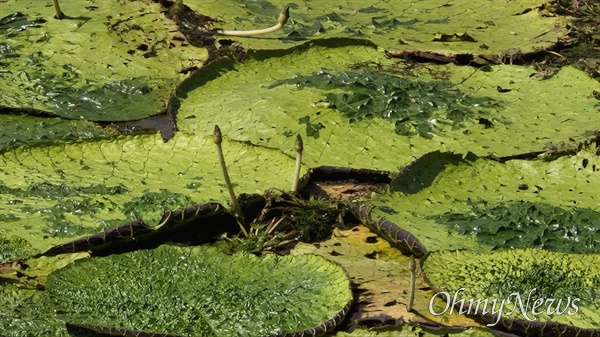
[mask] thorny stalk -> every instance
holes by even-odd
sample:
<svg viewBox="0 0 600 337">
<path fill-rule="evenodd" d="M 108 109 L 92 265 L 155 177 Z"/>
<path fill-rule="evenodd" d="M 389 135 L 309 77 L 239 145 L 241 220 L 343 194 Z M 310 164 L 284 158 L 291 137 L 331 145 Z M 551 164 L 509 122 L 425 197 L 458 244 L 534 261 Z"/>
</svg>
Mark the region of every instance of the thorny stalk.
<svg viewBox="0 0 600 337">
<path fill-rule="evenodd" d="M 291 190 L 292 194 L 297 192 L 300 176 L 300 172 L 302 160 L 303 146 L 303 142 L 302 137 L 298 134 L 295 142 L 296 158 L 295 169 L 292 184 Z"/>
<path fill-rule="evenodd" d="M 222 149 L 222 134 L 220 129 L 218 125 L 215 125 L 213 136 L 213 140 L 216 145 L 222 172 L 223 172 L 224 177 L 227 189 L 230 195 L 234 209 L 236 219 L 241 230 L 246 237 L 248 237 L 248 230 L 247 230 L 243 213 L 237 198 L 234 192 L 228 173 Z"/>
</svg>

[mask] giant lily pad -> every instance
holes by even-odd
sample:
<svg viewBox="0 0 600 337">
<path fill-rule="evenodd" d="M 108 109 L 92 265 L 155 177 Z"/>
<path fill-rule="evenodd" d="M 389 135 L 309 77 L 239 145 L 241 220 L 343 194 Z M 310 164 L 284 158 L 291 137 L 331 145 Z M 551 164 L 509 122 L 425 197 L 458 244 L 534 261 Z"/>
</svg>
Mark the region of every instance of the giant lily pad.
<svg viewBox="0 0 600 337">
<path fill-rule="evenodd" d="M 537 78 L 532 68 L 506 65 L 494 67 L 491 71 L 446 65 L 415 69 L 405 63 L 388 60 L 372 45 L 354 40 L 328 40 L 304 44 L 287 51 L 253 53 L 245 63 L 221 62 L 200 70 L 180 87 L 181 107 L 177 115 L 180 132 L 209 133 L 215 123 L 220 124 L 224 133 L 234 139 L 279 149 L 293 155 L 294 134 L 302 133 L 305 143 L 305 161 L 309 166 L 326 165 L 393 170 L 417 157 L 434 150 L 505 156 L 540 150 L 549 141 L 559 142 L 596 128 L 597 116 L 597 101 L 590 95 L 593 88 L 600 91 L 600 84 L 574 68 L 565 68 L 550 79 Z M 499 85 L 502 89 L 512 88 L 511 92 L 498 92 Z"/>
<path fill-rule="evenodd" d="M 0 217 L 5 220 L 0 222 L 0 233 L 19 236 L 30 242 L 35 249 L 43 251 L 54 245 L 72 238 L 98 232 L 110 227 L 141 218 L 149 225 L 156 225 L 165 211 L 212 201 L 225 203 L 229 199 L 222 177 L 212 137 L 178 135 L 165 144 L 158 134 L 120 136 L 112 139 L 60 142 L 42 146 L 22 147 L 0 154 Z M 225 140 L 223 144 L 226 159 L 236 190 L 240 193 L 262 192 L 269 188 L 288 188 L 293 174 L 294 160 L 278 151 Z"/>
<path fill-rule="evenodd" d="M 348 280 L 340 266 L 314 255 L 290 256 L 283 257 L 272 255 L 259 258 L 246 254 L 227 255 L 211 247 L 182 248 L 162 246 L 153 250 L 146 250 L 77 262 L 50 275 L 46 284 L 50 305 L 59 312 L 59 316 L 72 324 L 92 329 L 96 326 L 115 327 L 118 331 L 133 330 L 175 335 L 230 336 L 262 336 L 303 330 L 315 327 L 345 311 L 348 303 L 352 298 Z"/>
<path fill-rule="evenodd" d="M 388 50 L 406 49 L 477 54 L 481 53 L 501 55 L 517 47 L 526 52 L 547 48 L 568 33 L 565 19 L 561 17 L 544 15 L 543 10 L 546 0 L 532 0 L 504 3 L 493 3 L 482 1 L 449 3 L 443 0 L 412 2 L 378 2 L 373 4 L 346 0 L 333 2 L 319 1 L 291 3 L 291 19 L 282 31 L 265 38 L 236 38 L 251 49 L 282 49 L 308 39 L 343 37 L 367 39 Z M 266 27 L 274 24 L 281 7 L 270 1 L 208 1 L 190 0 L 185 3 L 200 13 L 207 13 L 224 21 L 220 28 L 231 30 L 246 30 Z"/>
<path fill-rule="evenodd" d="M 476 7 L 437 1 L 365 5 L 349 2 L 309 6 L 291 3 L 292 18 L 286 28 L 270 37 L 235 39 L 260 52 L 249 51 L 245 63 L 221 60 L 201 69 L 181 84 L 171 102 L 181 132 L 166 144 L 156 135 L 131 135 L 98 140 L 57 141 L 41 146 L 21 146 L 56 139 L 90 138 L 109 134 L 88 122 L 138 119 L 163 112 L 172 89 L 183 81 L 185 71 L 204 63 L 206 50 L 186 46 L 174 23 L 164 19 L 163 3 L 111 1 L 99 4 L 67 3 L 62 6 L 69 18 L 61 21 L 52 19 L 52 7 L 9 0 L 0 4 L 4 17 L 0 19 L 0 73 L 0 108 L 77 120 L 52 127 L 10 118 L 0 139 L 0 234 L 10 245 L 2 259 L 19 258 L 94 232 L 102 233 L 70 244 L 85 248 L 112 235 L 122 236 L 124 246 L 134 240 L 132 225 L 144 233 L 154 230 L 138 222 L 118 228 L 113 227 L 141 217 L 152 227 L 164 211 L 206 202 L 227 200 L 209 136 L 217 122 L 227 134 L 226 154 L 238 192 L 262 192 L 268 188 L 287 188 L 291 175 L 295 133 L 303 134 L 306 144 L 305 162 L 310 166 L 329 165 L 393 170 L 417 157 L 422 158 L 396 178 L 390 192 L 375 197 L 376 212 L 413 234 L 430 249 L 465 248 L 482 251 L 511 246 L 534 246 L 561 251 L 596 252 L 598 245 L 598 149 L 587 142 L 575 154 L 558 158 L 499 161 L 483 158 L 521 155 L 596 129 L 598 104 L 592 93 L 600 90 L 598 83 L 570 66 L 558 72 L 538 74 L 535 68 L 505 65 L 477 69 L 451 66 L 421 66 L 387 59 L 381 49 L 422 50 L 518 57 L 519 53 L 548 48 L 567 32 L 564 18 L 539 15 L 543 10 L 540 0 L 530 0 Z M 272 292 L 291 286 L 324 289 L 318 285 L 299 283 L 342 280 L 322 276 L 320 267 L 332 265 L 310 256 L 295 260 L 270 256 L 262 261 L 245 255 L 226 257 L 211 249 L 163 248 L 83 261 L 57 272 L 48 283 L 51 295 L 5 286 L 0 287 L 0 326 L 8 327 L 10 336 L 62 334 L 65 321 L 69 327 L 124 335 L 160 331 L 174 318 L 198 326 L 182 327 L 198 334 L 240 335 L 239 327 L 250 335 L 296 331 L 339 320 L 348 304 L 347 283 L 333 291 L 336 304 L 317 314 L 313 303 L 331 303 L 328 290 L 312 298 L 287 296 L 301 294 Z M 260 28 L 273 23 L 281 8 L 263 0 L 224 2 L 190 0 L 188 5 L 205 14 L 221 17 L 225 29 Z M 382 313 L 388 303 L 394 317 L 413 317 L 385 297 L 386 280 L 406 280 L 406 270 L 395 267 L 407 258 L 380 248 L 398 261 L 364 252 L 355 275 L 367 278 L 376 305 L 366 315 Z M 237 327 L 189 309 L 217 289 L 225 293 L 224 301 L 212 302 L 210 312 L 235 314 Z M 39 259 L 29 271 L 11 270 L 10 278 L 44 278 L 46 260 Z M 266 294 L 271 302 L 284 308 L 280 311 L 246 301 Z M 389 266 L 391 278 L 368 275 L 368 267 Z M 298 308 L 303 324 L 293 326 L 275 319 L 284 316 L 297 323 L 289 308 Z M 107 301 L 112 310 L 108 316 L 97 312 L 99 301 Z M 165 224 L 171 219 L 186 212 L 167 212 Z M 405 303 L 407 295 L 396 288 L 396 298 Z M 158 312 L 147 312 L 147 296 Z M 238 310 L 241 302 L 249 302 L 249 312 Z M 158 277 L 155 282 L 145 283 L 139 277 Z M 236 289 L 221 287 L 226 277 Z M 229 279 L 233 271 L 243 273 L 236 279 Z M 175 295 L 180 301 L 160 302 Z M 425 292 L 419 290 L 421 311 Z M 167 333 L 188 333 L 174 328 Z M 248 284 L 265 285 L 257 290 Z M 224 38 L 220 45 L 232 45 Z"/>
<path fill-rule="evenodd" d="M 595 143 L 584 143 L 578 153 L 552 160 L 510 160 L 503 163 L 493 160 L 453 154 L 433 153 L 424 156 L 408 167 L 391 183 L 391 193 L 378 195 L 372 202 L 376 206 L 372 216 L 383 216 L 415 235 L 429 250 L 468 248 L 477 251 L 499 248 L 519 247 L 523 248 L 538 247 L 557 251 L 597 253 L 600 248 L 600 222 L 598 164 Z"/>
<path fill-rule="evenodd" d="M 118 121 L 139 119 L 164 112 L 172 87 L 183 78 L 182 69 L 202 64 L 208 57 L 205 49 L 182 45 L 181 41 L 174 40 L 176 29 L 174 23 L 164 17 L 162 5 L 143 1 L 133 2 L 110 1 L 92 5 L 84 3 L 68 2 L 61 5 L 68 17 L 62 21 L 53 18 L 54 8 L 35 2 L 10 1 L 1 5 L 3 18 L 0 19 L 0 63 L 3 69 L 0 75 L 0 89 L 4 93 L 0 99 L 0 106 L 27 111 L 34 110 L 72 119 L 84 119 L 98 121 Z"/>
<path fill-rule="evenodd" d="M 4 336 L 15 337 L 40 336 L 66 336 L 65 323 L 54 315 L 51 308 L 43 304 L 47 295 L 41 290 L 48 274 L 69 264 L 78 259 L 89 257 L 88 253 L 77 253 L 73 254 L 65 254 L 55 257 L 44 257 L 26 260 L 19 263 L 5 264 L 0 264 L 0 325 L 2 329 L 0 333 Z M 0 248 L 5 253 L 4 241 Z M 0 256 L 0 262 L 4 260 Z"/>
<path fill-rule="evenodd" d="M 591 336 L 600 332 L 597 328 L 600 324 L 600 269 L 600 254 L 569 254 L 529 249 L 524 250 L 506 250 L 483 254 L 464 251 L 451 252 L 445 251 L 431 253 L 422 263 L 424 271 L 438 296 L 449 302 L 443 312 L 453 310 L 464 315 L 481 316 L 491 325 L 502 324 L 508 328 L 546 336 L 570 336 L 579 335 Z"/>
</svg>

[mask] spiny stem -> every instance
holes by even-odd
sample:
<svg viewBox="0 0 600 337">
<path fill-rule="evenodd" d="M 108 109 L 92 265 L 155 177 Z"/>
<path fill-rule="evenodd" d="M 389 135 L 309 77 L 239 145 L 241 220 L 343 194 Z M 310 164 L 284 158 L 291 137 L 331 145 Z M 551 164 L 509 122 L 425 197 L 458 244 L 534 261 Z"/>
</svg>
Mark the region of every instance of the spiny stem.
<svg viewBox="0 0 600 337">
<path fill-rule="evenodd" d="M 220 30 L 216 31 L 216 34 L 228 36 L 236 36 L 241 37 L 248 36 L 252 36 L 270 33 L 274 32 L 282 28 L 287 22 L 289 18 L 289 7 L 286 7 L 279 15 L 277 24 L 273 26 L 268 28 L 255 30 L 239 31 L 233 30 L 234 31 L 226 30 Z"/>
<path fill-rule="evenodd" d="M 303 142 L 302 137 L 298 134 L 295 142 L 296 158 L 295 169 L 293 178 L 291 191 L 292 193 L 296 193 L 297 192 L 300 176 L 300 172 L 302 159 L 303 147 Z"/>
<path fill-rule="evenodd" d="M 243 213 L 232 186 L 228 173 L 222 149 L 222 134 L 220 129 L 217 124 L 215 126 L 213 136 L 213 140 L 216 145 L 221 167 L 225 180 L 226 186 L 230 195 L 238 223 L 243 234 L 248 238 L 248 232 L 245 225 L 245 221 Z"/>
<path fill-rule="evenodd" d="M 410 273 L 409 294 L 409 300 L 407 306 L 407 311 L 410 312 L 413 310 L 414 299 L 415 291 L 415 277 L 416 279 L 415 273 L 416 265 L 414 257 L 414 255 L 411 255 L 409 265 Z"/>
<path fill-rule="evenodd" d="M 61 11 L 60 6 L 58 0 L 53 0 L 53 5 L 55 9 L 55 13 L 56 13 L 54 17 L 59 20 L 63 19 L 65 16 L 63 12 Z"/>
</svg>

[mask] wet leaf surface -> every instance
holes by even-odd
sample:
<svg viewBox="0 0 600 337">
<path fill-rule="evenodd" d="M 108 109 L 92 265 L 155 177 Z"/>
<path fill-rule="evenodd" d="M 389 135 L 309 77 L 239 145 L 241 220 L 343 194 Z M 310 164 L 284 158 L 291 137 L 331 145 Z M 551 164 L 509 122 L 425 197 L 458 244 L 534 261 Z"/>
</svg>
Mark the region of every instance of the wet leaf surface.
<svg viewBox="0 0 600 337">
<path fill-rule="evenodd" d="M 537 160 L 510 160 L 502 163 L 495 160 L 444 153 L 430 153 L 420 158 L 400 172 L 390 185 L 390 192 L 375 196 L 370 203 L 374 205 L 373 217 L 383 216 L 416 236 L 429 251 L 444 249 L 467 249 L 477 251 L 515 247 L 527 248 L 534 247 L 558 251 L 598 253 L 600 239 L 598 232 L 598 212 L 600 193 L 597 170 L 588 164 L 590 160 L 597 162 L 596 142 L 588 142 L 575 154 L 550 159 L 549 153 L 541 154 Z M 532 188 L 522 189 L 523 183 Z"/>
<path fill-rule="evenodd" d="M 140 243 L 162 234 L 199 235 L 186 225 L 201 225 L 206 217 L 226 214 L 219 206 L 202 214 L 202 203 L 228 200 L 209 136 L 216 123 L 223 129 L 226 157 L 236 192 L 261 193 L 270 188 L 287 189 L 292 175 L 295 135 L 304 136 L 306 168 L 324 165 L 398 172 L 388 192 L 378 188 L 361 196 L 375 208 L 367 225 L 381 235 L 369 234 L 358 243 L 353 235 L 337 235 L 318 246 L 298 246 L 297 251 L 310 250 L 347 267 L 361 294 L 363 310 L 352 318 L 365 324 L 399 322 L 430 324 L 427 304 L 433 293 L 421 282 L 414 309 L 423 317 L 406 311 L 407 254 L 445 254 L 448 249 L 463 249 L 462 254 L 510 254 L 510 247 L 543 248 L 540 255 L 559 256 L 545 250 L 583 253 L 596 264 L 599 241 L 598 116 L 598 82 L 571 66 L 544 70 L 543 62 L 529 66 L 516 65 L 542 52 L 559 57 L 571 23 L 538 0 L 479 5 L 437 1 L 365 4 L 348 1 L 337 2 L 289 3 L 292 17 L 282 31 L 259 37 L 229 39 L 207 33 L 214 28 L 237 30 L 262 28 L 273 25 L 282 6 L 268 1 L 186 1 L 185 5 L 167 2 L 63 3 L 66 20 L 54 20 L 52 6 L 11 0 L 0 2 L 0 110 L 0 262 L 9 261 L 0 265 L 0 322 L 10 336 L 65 335 L 64 321 L 41 302 L 46 275 L 69 264 L 60 275 L 89 262 L 70 264 L 84 255 L 62 253 Z M 485 271 L 490 264 L 482 263 L 467 274 L 484 273 L 483 282 L 499 281 L 496 291 L 517 283 L 525 292 L 541 274 L 546 296 L 557 296 L 590 279 L 592 291 L 575 292 L 583 298 L 597 298 L 596 272 L 565 254 L 509 278 L 501 279 L 513 266 Z M 138 327 L 80 320 L 71 327 L 136 336 Z M 121 287 L 104 292 L 99 300 L 76 301 L 69 309 L 115 299 L 117 294 L 136 297 L 138 278 Z M 142 304 L 116 307 L 113 318 L 126 318 L 121 309 L 151 325 L 173 308 L 150 316 Z M 262 324 L 280 316 L 268 310 L 246 313 L 238 307 L 224 311 L 249 324 Z M 403 325 L 376 332 L 357 330 L 352 335 L 429 335 L 429 330 Z M 595 308 L 584 307 L 561 337 L 580 331 L 573 328 L 596 324 Z M 452 315 L 436 322 L 453 327 L 477 326 L 464 316 Z M 447 262 L 433 277 L 461 274 L 464 268 Z M 314 299 L 280 305 L 313 313 Z M 68 289 L 85 286 L 78 277 L 108 276 L 107 269 L 77 276 Z M 432 332 L 461 336 L 489 336 L 489 331 L 470 329 L 463 332 Z M 166 291 L 162 299 L 173 296 L 168 282 L 155 282 L 151 292 Z M 508 328 L 524 332 L 529 323 L 510 319 L 502 322 Z M 163 138 L 155 134 L 114 135 L 148 128 L 163 131 Z M 137 254 L 158 254 L 159 250 L 138 251 L 99 261 L 113 261 Z M 557 329 L 549 316 L 531 328 Z M 57 256 L 26 259 L 51 247 Z M 177 308 L 187 316 L 176 317 L 199 323 L 194 312 Z M 196 301 L 196 288 L 180 293 L 189 302 Z M 333 324 L 310 315 L 312 327 Z M 263 274 L 255 282 L 272 283 L 280 280 Z M 142 272 L 153 271 L 147 257 L 141 259 Z M 173 279 L 173 263 L 160 270 Z M 274 301 L 290 300 L 286 294 L 275 294 Z M 125 279 L 139 274 L 123 272 L 114 274 Z M 307 276 L 303 265 L 291 271 Z M 175 284 L 182 289 L 190 285 L 186 281 Z M 112 285 L 103 278 L 98 287 Z M 221 226 L 211 233 L 227 233 Z M 234 328 L 225 335 L 240 335 Z"/>
<path fill-rule="evenodd" d="M 535 329 L 542 329 L 546 322 L 558 323 L 579 328 L 597 328 L 599 319 L 598 313 L 600 305 L 598 291 L 600 283 L 600 272 L 597 268 L 600 262 L 600 254 L 567 254 L 535 249 L 516 249 L 482 253 L 459 251 L 441 251 L 430 254 L 422 263 L 429 282 L 435 290 L 450 293 L 450 297 L 441 294 L 452 302 L 452 296 L 465 300 L 456 304 L 455 309 L 466 313 L 470 305 L 472 315 L 482 315 L 493 312 L 486 319 L 490 324 L 498 321 L 498 308 L 492 312 L 491 305 L 484 309 L 485 299 L 491 304 L 492 298 L 502 302 L 502 317 L 509 320 L 519 319 L 527 321 L 539 321 L 539 324 L 532 324 Z M 475 309 L 469 300 L 479 300 L 479 310 Z"/>
<path fill-rule="evenodd" d="M 394 170 L 425 154 L 436 150 L 463 153 L 472 152 L 480 156 L 495 155 L 500 157 L 538 151 L 551 140 L 567 141 L 595 128 L 597 117 L 597 101 L 590 96 L 590 88 L 600 88 L 600 84 L 574 68 L 565 67 L 551 79 L 536 79 L 534 70 L 525 67 L 504 65 L 494 67 L 488 72 L 471 68 L 451 65 L 414 67 L 407 63 L 388 60 L 374 47 L 354 40 L 325 40 L 274 53 L 265 51 L 251 54 L 245 63 L 219 62 L 199 71 L 180 86 L 178 93 L 181 104 L 177 116 L 180 132 L 210 134 L 214 124 L 219 124 L 224 135 L 237 140 L 275 148 L 294 156 L 294 135 L 300 133 L 305 139 L 304 162 L 310 166 L 326 165 L 385 170 Z M 499 93 L 496 86 L 512 83 L 511 93 Z M 577 117 L 573 116 L 572 110 L 577 109 Z"/>
<path fill-rule="evenodd" d="M 310 255 L 280 257 L 275 255 L 270 255 L 260 258 L 247 254 L 227 255 L 211 247 L 184 248 L 162 246 L 153 250 L 144 250 L 101 258 L 94 258 L 76 263 L 51 275 L 46 283 L 50 305 L 61 312 L 60 318 L 73 323 L 110 326 L 150 332 L 159 332 L 178 335 L 251 336 L 299 331 L 316 326 L 334 316 L 345 307 L 352 296 L 347 278 L 340 267 L 318 256 Z M 165 298 L 177 298 L 179 301 L 165 301 Z M 103 303 L 102 307 L 95 305 L 99 300 Z M 148 266 L 148 259 L 154 262 Z"/>
<path fill-rule="evenodd" d="M 175 25 L 164 17 L 162 5 L 146 2 L 106 2 L 92 8 L 82 3 L 65 3 L 62 8 L 69 18 L 62 20 L 54 20 L 52 6 L 40 6 L 36 1 L 24 2 L 11 1 L 2 5 L 2 12 L 5 17 L 0 20 L 0 35 L 4 36 L 0 60 L 5 69 L 1 75 L 0 87 L 4 94 L 0 99 L 0 107 L 23 111 L 34 109 L 69 119 L 82 119 L 96 121 L 121 121 L 134 120 L 158 114 L 165 110 L 170 93 L 176 83 L 185 77 L 180 71 L 193 65 L 201 65 L 208 57 L 207 50 L 186 45 L 175 39 Z"/>
<path fill-rule="evenodd" d="M 223 202 L 228 201 L 228 193 L 222 182 L 215 146 L 210 137 L 178 135 L 166 144 L 158 134 L 122 136 L 108 140 L 96 140 L 61 142 L 44 146 L 22 147 L 0 154 L 0 216 L 6 217 L 6 221 L 0 222 L 0 230 L 4 233 L 24 238 L 41 251 L 74 238 L 98 232 L 133 220 L 142 219 L 150 226 L 156 226 L 165 211 L 212 201 Z M 224 152 L 236 189 L 241 192 L 261 192 L 272 187 L 286 188 L 290 183 L 293 173 L 294 160 L 277 151 L 226 140 Z"/>
<path fill-rule="evenodd" d="M 291 18 L 283 30 L 266 38 L 234 38 L 249 49 L 279 49 L 288 48 L 308 40 L 336 37 L 367 39 L 387 50 L 431 50 L 477 54 L 483 52 L 478 48 L 483 43 L 490 46 L 483 54 L 505 54 L 507 50 L 518 46 L 525 52 L 549 47 L 568 33 L 565 19 L 559 16 L 548 16 L 543 13 L 544 1 L 532 0 L 507 3 L 469 2 L 451 3 L 441 0 L 410 2 L 411 3 L 381 2 L 370 4 L 346 0 L 337 2 L 313 1 L 309 5 L 299 2 L 288 3 Z M 258 1 L 249 3 L 241 0 L 227 2 L 190 0 L 185 3 L 200 13 L 208 13 L 224 21 L 219 27 L 230 30 L 246 30 L 272 26 L 283 6 L 270 1 Z M 458 36 L 456 41 L 436 41 L 436 36 Z"/>
</svg>

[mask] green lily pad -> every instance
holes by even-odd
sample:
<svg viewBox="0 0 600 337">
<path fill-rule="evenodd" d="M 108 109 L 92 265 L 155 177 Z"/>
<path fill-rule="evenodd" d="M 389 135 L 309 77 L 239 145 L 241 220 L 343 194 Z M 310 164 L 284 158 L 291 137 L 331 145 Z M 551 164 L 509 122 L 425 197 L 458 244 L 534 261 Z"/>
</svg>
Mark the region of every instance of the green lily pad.
<svg viewBox="0 0 600 337">
<path fill-rule="evenodd" d="M 97 121 L 119 121 L 134 120 L 162 113 L 166 108 L 167 101 L 175 84 L 183 79 L 182 69 L 200 65 L 208 58 L 206 49 L 183 45 L 176 38 L 176 26 L 164 17 L 162 4 L 140 2 L 124 2 L 115 0 L 92 5 L 84 3 L 63 3 L 61 7 L 68 17 L 62 20 L 53 19 L 54 9 L 34 1 L 10 1 L 1 5 L 4 17 L 0 19 L 0 35 L 3 41 L 0 47 L 0 63 L 3 69 L 0 73 L 0 89 L 4 93 L 0 99 L 0 107 L 39 111 L 70 119 L 83 119 Z"/>
<path fill-rule="evenodd" d="M 216 149 L 211 137 L 196 135 L 191 136 L 181 133 L 165 144 L 158 134 L 130 135 L 108 139 L 59 142 L 48 145 L 16 148 L 0 155 L 0 215 L 5 221 L 0 221 L 0 233 L 22 237 L 39 251 L 44 251 L 53 246 L 73 238 L 91 234 L 141 218 L 150 226 L 156 226 L 165 211 L 210 202 L 226 203 L 229 199 L 217 158 Z M 290 186 L 294 168 L 294 160 L 278 151 L 225 140 L 223 144 L 225 157 L 237 193 L 261 193 L 270 188 L 286 189 Z"/>
<path fill-rule="evenodd" d="M 430 251 L 445 249 L 464 249 L 483 251 L 504 247 L 541 248 L 567 252 L 599 252 L 600 240 L 598 233 L 600 229 L 600 183 L 595 173 L 599 164 L 595 142 L 581 144 L 581 150 L 573 155 L 567 155 L 549 161 L 542 158 L 534 160 L 510 160 L 503 163 L 470 155 L 465 156 L 435 152 L 422 157 L 406 168 L 392 181 L 389 193 L 377 195 L 371 202 L 375 207 L 372 217 L 384 217 L 411 233 Z"/>
<path fill-rule="evenodd" d="M 352 298 L 349 282 L 341 267 L 315 255 L 285 256 L 268 255 L 262 258 L 247 254 L 226 255 L 211 247 L 182 248 L 167 246 L 162 246 L 153 250 L 143 250 L 101 258 L 94 258 L 77 262 L 50 275 L 46 284 L 50 304 L 66 322 L 81 325 L 97 325 L 168 334 L 214 336 L 262 336 L 280 333 L 299 331 L 317 326 L 337 315 Z"/>
<path fill-rule="evenodd" d="M 57 317 L 50 307 L 46 306 L 47 294 L 42 290 L 48 274 L 56 270 L 62 268 L 76 260 L 88 257 L 88 253 L 78 253 L 74 254 L 65 254 L 55 257 L 46 257 L 32 258 L 14 266 L 13 275 L 2 275 L 10 276 L 2 281 L 11 280 L 18 284 L 12 284 L 5 282 L 0 283 L 0 317 L 1 335 L 8 337 L 18 337 L 41 336 L 68 337 L 65 328 L 65 322 Z"/>
<path fill-rule="evenodd" d="M 472 152 L 480 156 L 494 154 L 500 157 L 538 151 L 550 142 L 566 141 L 585 132 L 595 130 L 597 122 L 597 101 L 590 95 L 592 90 L 600 90 L 600 84 L 574 68 L 566 67 L 549 79 L 536 78 L 533 68 L 505 65 L 493 67 L 491 71 L 448 65 L 431 65 L 418 70 L 404 62 L 388 60 L 372 45 L 359 40 L 316 40 L 287 51 L 250 53 L 246 63 L 216 62 L 200 70 L 181 85 L 178 90 L 181 106 L 177 114 L 179 130 L 186 133 L 210 133 L 215 123 L 221 125 L 222 131 L 233 139 L 278 149 L 294 156 L 294 134 L 301 133 L 305 142 L 304 162 L 310 166 L 329 165 L 394 170 L 415 158 L 436 150 L 463 153 Z M 499 92 L 497 86 L 513 88 L 511 92 Z"/>
<path fill-rule="evenodd" d="M 544 15 L 543 8 L 546 2 L 542 0 L 533 0 L 505 3 L 491 3 L 484 1 L 449 3 L 444 0 L 435 0 L 423 2 L 379 2 L 374 4 L 352 1 L 331 2 L 321 0 L 308 3 L 290 3 L 290 19 L 283 30 L 261 38 L 233 38 L 251 49 L 280 49 L 290 47 L 308 39 L 338 37 L 367 39 L 387 50 L 407 49 L 459 53 L 504 55 L 517 47 L 526 52 L 549 48 L 568 33 L 567 22 L 562 16 Z M 225 2 L 190 0 L 185 3 L 198 12 L 216 17 L 224 21 L 219 27 L 228 30 L 249 30 L 273 26 L 283 6 L 267 0 L 249 2 L 241 0 Z"/>
<path fill-rule="evenodd" d="M 563 324 L 562 331 L 567 326 L 583 329 L 597 328 L 600 324 L 600 269 L 600 254 L 569 254 L 533 249 L 517 249 L 483 253 L 463 251 L 447 251 L 433 252 L 421 262 L 424 271 L 430 283 L 439 296 L 445 299 L 449 305 L 444 310 L 453 309 L 464 315 L 481 315 L 491 326 L 500 323 L 510 328 L 510 321 L 518 320 L 531 322 L 530 332 L 543 330 L 547 326 L 544 335 L 558 336 L 551 327 L 556 324 Z M 564 336 L 573 335 L 574 330 Z"/>
</svg>

